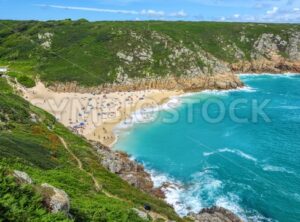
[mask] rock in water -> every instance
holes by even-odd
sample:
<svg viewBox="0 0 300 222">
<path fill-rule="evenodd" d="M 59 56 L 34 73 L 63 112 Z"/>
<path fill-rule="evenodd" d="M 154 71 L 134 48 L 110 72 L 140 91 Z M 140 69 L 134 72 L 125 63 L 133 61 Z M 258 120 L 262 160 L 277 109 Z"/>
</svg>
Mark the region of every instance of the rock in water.
<svg viewBox="0 0 300 222">
<path fill-rule="evenodd" d="M 199 214 L 190 214 L 189 216 L 193 221 L 198 222 L 243 222 L 241 219 L 230 211 L 224 208 L 214 206 L 216 207 L 206 208 L 202 209 Z"/>
<path fill-rule="evenodd" d="M 66 214 L 67 215 L 69 214 L 70 204 L 69 198 L 67 194 L 64 191 L 54 187 L 46 183 L 45 183 L 41 185 L 42 190 L 42 194 L 44 203 L 49 211 L 52 213 L 62 212 Z"/>
</svg>

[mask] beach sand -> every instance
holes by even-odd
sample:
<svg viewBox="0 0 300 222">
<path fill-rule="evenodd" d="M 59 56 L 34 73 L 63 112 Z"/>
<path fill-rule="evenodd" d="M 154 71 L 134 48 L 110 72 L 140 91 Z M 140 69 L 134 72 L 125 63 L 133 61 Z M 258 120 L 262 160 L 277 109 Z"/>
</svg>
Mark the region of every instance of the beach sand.
<svg viewBox="0 0 300 222">
<path fill-rule="evenodd" d="M 57 120 L 67 127 L 90 140 L 97 141 L 109 147 L 110 147 L 115 143 L 117 138 L 114 132 L 115 127 L 121 122 L 129 118 L 134 112 L 148 108 L 154 108 L 169 100 L 171 97 L 179 95 L 183 93 L 182 91 L 156 90 L 148 90 L 128 92 L 116 92 L 104 94 L 78 93 L 62 93 L 55 92 L 45 87 L 44 83 L 38 82 L 35 88 L 27 89 L 19 85 L 18 90 L 22 92 L 24 98 L 34 105 L 47 111 L 55 116 Z"/>
</svg>

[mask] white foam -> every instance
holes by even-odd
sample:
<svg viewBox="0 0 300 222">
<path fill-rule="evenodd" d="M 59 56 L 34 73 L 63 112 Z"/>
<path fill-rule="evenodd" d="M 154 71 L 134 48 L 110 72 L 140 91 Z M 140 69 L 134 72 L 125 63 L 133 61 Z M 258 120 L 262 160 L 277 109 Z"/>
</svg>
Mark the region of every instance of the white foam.
<svg viewBox="0 0 300 222">
<path fill-rule="evenodd" d="M 244 77 L 261 77 L 268 76 L 274 78 L 291 78 L 297 76 L 299 76 L 299 73 L 289 73 L 275 74 L 269 73 L 253 74 L 247 73 L 245 74 L 238 74 L 239 76 Z"/>
<path fill-rule="evenodd" d="M 227 95 L 231 92 L 238 92 L 242 91 L 249 92 L 255 92 L 258 90 L 249 86 L 245 86 L 243 87 L 239 87 L 235 89 L 221 90 L 205 90 L 200 93 L 204 94 L 221 95 Z"/>
<path fill-rule="evenodd" d="M 222 207 L 229 210 L 239 216 L 243 221 L 247 221 L 244 210 L 240 207 L 238 203 L 240 200 L 238 196 L 234 194 L 231 193 L 226 196 L 220 196 L 216 201 L 216 205 L 220 207 Z"/>
<path fill-rule="evenodd" d="M 166 196 L 165 201 L 170 204 L 181 217 L 187 216 L 190 212 L 196 213 L 200 212 L 205 207 L 209 207 L 213 205 L 219 206 L 229 210 L 236 214 L 244 221 L 262 222 L 265 221 L 274 221 L 271 219 L 263 216 L 255 210 L 245 211 L 240 205 L 241 200 L 236 194 L 232 193 L 223 194 L 223 183 L 214 177 L 213 170 L 219 168 L 212 166 L 212 167 L 208 167 L 193 175 L 190 183 L 186 185 L 169 176 L 146 168 L 147 172 L 151 175 L 155 187 L 160 187 L 165 184 L 169 184 L 167 186 L 163 186 L 162 189 Z"/>
<path fill-rule="evenodd" d="M 279 172 L 291 174 L 295 174 L 295 172 L 288 170 L 287 169 L 283 167 L 275 166 L 267 164 L 263 165 L 262 167 L 264 171 L 275 172 Z"/>
<path fill-rule="evenodd" d="M 205 152 L 204 151 L 203 156 L 209 156 L 214 155 L 220 153 L 225 153 L 225 152 L 237 154 L 239 156 L 252 161 L 255 162 L 257 162 L 257 159 L 252 156 L 241 151 L 236 149 L 223 148 L 221 149 L 216 150 L 218 151 L 210 152 Z"/>
<path fill-rule="evenodd" d="M 126 130 L 133 127 L 136 124 L 147 123 L 155 121 L 159 116 L 159 111 L 171 109 L 174 109 L 181 104 L 181 100 L 177 97 L 170 97 L 169 101 L 163 104 L 158 106 L 141 109 L 131 114 L 131 116 L 125 120 L 119 123 L 114 129 L 114 134 L 118 134 L 122 131 Z"/>
<path fill-rule="evenodd" d="M 173 206 L 176 212 L 181 216 L 185 216 L 191 212 L 198 213 L 204 207 L 203 204 L 208 200 L 203 200 L 202 197 L 203 195 L 212 201 L 215 197 L 222 189 L 223 184 L 220 180 L 216 179 L 212 176 L 213 169 L 215 169 L 218 167 L 207 167 L 202 171 L 194 174 L 190 183 L 188 184 L 184 184 L 167 175 L 158 173 L 152 170 L 148 170 L 154 183 L 154 187 L 160 187 L 165 184 L 169 184 L 167 186 L 163 186 L 162 189 L 166 196 L 165 201 Z"/>
<path fill-rule="evenodd" d="M 172 205 L 175 211 L 181 216 L 185 216 L 190 212 L 199 212 L 202 208 L 201 202 L 199 200 L 196 196 L 188 194 L 187 190 L 186 189 L 181 182 L 177 181 L 173 178 L 164 174 L 159 173 L 153 170 L 147 170 L 150 175 L 155 187 L 161 187 L 161 188 L 165 194 L 165 201 L 171 205 Z M 167 184 L 166 187 L 162 185 Z"/>
</svg>

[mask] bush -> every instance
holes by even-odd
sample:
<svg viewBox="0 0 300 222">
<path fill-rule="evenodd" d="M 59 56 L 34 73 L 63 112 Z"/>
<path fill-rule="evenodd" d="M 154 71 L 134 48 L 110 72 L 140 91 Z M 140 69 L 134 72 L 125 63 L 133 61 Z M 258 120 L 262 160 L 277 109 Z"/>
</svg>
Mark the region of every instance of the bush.
<svg viewBox="0 0 300 222">
<path fill-rule="evenodd" d="M 34 80 L 27 76 L 23 75 L 18 77 L 17 78 L 18 82 L 24 86 L 28 88 L 31 88 L 35 86 L 36 85 Z"/>
<path fill-rule="evenodd" d="M 35 221 L 70 221 L 66 216 L 60 213 L 56 214 L 52 214 L 47 212 L 44 208 L 42 204 L 41 197 L 36 194 L 31 186 L 27 185 L 21 185 L 16 183 L 14 177 L 10 176 L 7 169 L 3 167 L 0 167 L 0 221 Z"/>
</svg>

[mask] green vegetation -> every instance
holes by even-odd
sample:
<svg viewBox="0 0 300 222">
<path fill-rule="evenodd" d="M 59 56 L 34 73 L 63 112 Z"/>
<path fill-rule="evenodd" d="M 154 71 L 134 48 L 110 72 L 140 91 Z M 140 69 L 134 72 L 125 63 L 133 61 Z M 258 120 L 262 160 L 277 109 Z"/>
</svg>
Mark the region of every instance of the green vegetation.
<svg viewBox="0 0 300 222">
<path fill-rule="evenodd" d="M 44 221 L 42 222 L 62 221 L 66 222 L 71 220 L 67 219 L 64 215 L 60 213 L 56 214 L 51 214 L 46 211 L 42 204 L 42 198 L 34 191 L 32 187 L 24 185 L 17 184 L 15 180 L 9 173 L 8 168 L 1 166 L 0 167 L 0 221 L 33 221 L 37 222 Z"/>
<path fill-rule="evenodd" d="M 28 88 L 31 88 L 35 86 L 35 81 L 29 77 L 25 75 L 22 75 L 17 77 L 17 81 L 23 85 Z"/>
<path fill-rule="evenodd" d="M 36 21 L 0 21 L 0 62 L 9 66 L 12 73 L 18 73 L 34 79 L 36 75 L 44 81 L 50 83 L 76 81 L 83 85 L 89 86 L 116 81 L 120 67 L 130 77 L 163 76 L 170 74 L 181 75 L 187 66 L 196 65 L 201 68 L 206 67 L 210 70 L 209 65 L 202 59 L 194 56 L 201 49 L 218 59 L 230 63 L 238 61 L 234 49 L 235 45 L 245 55 L 244 60 L 250 60 L 254 42 L 264 33 L 271 33 L 279 36 L 284 40 L 288 40 L 290 33 L 300 29 L 300 25 L 274 24 L 237 23 L 200 22 L 163 22 L 159 21 L 137 22 L 89 22 L 85 20 L 73 21 L 69 20 L 40 22 Z M 175 54 L 177 49 L 189 49 L 193 55 L 185 54 L 173 61 L 168 57 Z M 127 55 L 131 55 L 133 60 L 129 62 L 117 56 L 117 52 L 123 52 Z M 32 86 L 31 80 L 26 80 L 25 85 Z M 279 53 L 285 55 L 283 47 Z M 146 55 L 145 59 L 139 59 L 142 55 Z M 148 55 L 152 59 L 147 59 Z"/>
<path fill-rule="evenodd" d="M 33 194 L 34 188 L 29 186 L 18 186 L 8 174 L 9 171 L 16 170 L 24 171 L 30 175 L 36 184 L 48 183 L 63 190 L 70 196 L 71 204 L 70 212 L 75 221 L 122 221 L 139 222 L 144 221 L 132 211 L 133 207 L 142 208 L 145 203 L 149 203 L 155 212 L 177 221 L 182 221 L 175 213 L 173 209 L 164 202 L 139 190 L 134 188 L 122 180 L 118 176 L 107 171 L 100 163 L 98 155 L 87 141 L 73 134 L 63 126 L 55 121 L 53 116 L 31 105 L 13 92 L 5 79 L 0 78 L 0 188 L 0 221 L 20 221 L 18 218 L 24 218 L 21 221 L 68 221 L 63 215 L 50 215 L 42 208 L 38 194 Z M 77 163 L 66 150 L 58 137 L 64 139 L 72 151 L 82 162 L 84 171 L 79 170 Z M 104 188 L 98 192 L 95 188 L 94 183 L 89 173 L 93 174 L 98 183 Z"/>
</svg>

